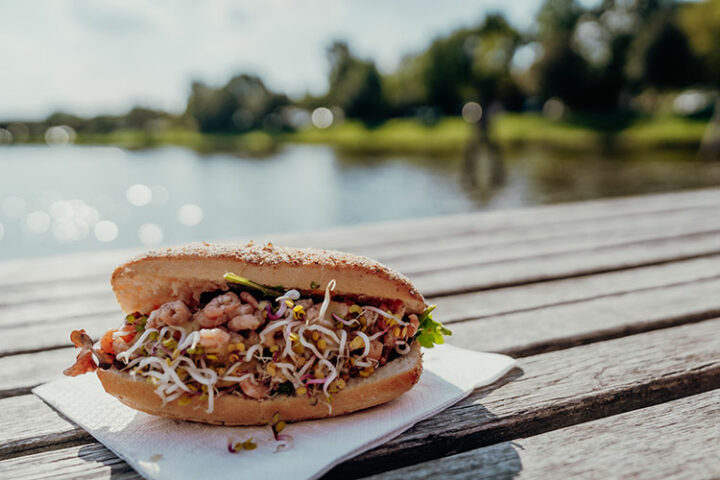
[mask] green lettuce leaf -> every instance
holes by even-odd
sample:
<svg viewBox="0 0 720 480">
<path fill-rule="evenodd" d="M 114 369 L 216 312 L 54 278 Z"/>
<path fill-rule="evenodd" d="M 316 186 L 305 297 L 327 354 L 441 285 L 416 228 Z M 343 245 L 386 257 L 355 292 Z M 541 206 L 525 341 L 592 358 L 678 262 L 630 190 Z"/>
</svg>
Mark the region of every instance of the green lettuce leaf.
<svg viewBox="0 0 720 480">
<path fill-rule="evenodd" d="M 260 291 L 267 297 L 275 297 L 282 296 L 285 292 L 281 286 L 275 286 L 273 287 L 257 283 L 245 278 L 230 272 L 226 272 L 223 277 L 226 282 L 238 284 Z"/>
<path fill-rule="evenodd" d="M 431 314 L 436 307 L 437 306 L 433 305 L 428 307 L 419 318 L 419 327 L 417 337 L 416 337 L 421 346 L 427 348 L 433 348 L 435 344 L 444 344 L 444 336 L 448 336 L 453 335 L 451 331 L 445 327 L 439 322 L 433 320 Z"/>
</svg>

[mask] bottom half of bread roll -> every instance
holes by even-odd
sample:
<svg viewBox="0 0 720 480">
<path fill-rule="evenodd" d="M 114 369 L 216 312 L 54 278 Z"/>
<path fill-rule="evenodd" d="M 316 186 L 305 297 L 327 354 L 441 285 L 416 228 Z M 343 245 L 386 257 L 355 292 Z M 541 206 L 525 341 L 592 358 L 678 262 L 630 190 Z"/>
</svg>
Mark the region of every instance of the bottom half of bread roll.
<svg viewBox="0 0 720 480">
<path fill-rule="evenodd" d="M 98 370 L 97 374 L 107 392 L 132 408 L 152 414 L 176 419 L 223 425 L 256 425 L 269 424 L 276 415 L 284 421 L 296 421 L 342 415 L 385 403 L 408 391 L 419 380 L 422 370 L 421 356 L 419 345 L 415 345 L 407 355 L 397 358 L 380 368 L 369 377 L 357 377 L 349 379 L 345 388 L 331 395 L 330 399 L 320 399 L 303 395 L 277 395 L 271 398 L 255 399 L 233 394 L 220 394 L 214 400 L 214 409 L 208 413 L 206 401 L 193 396 L 189 402 L 165 402 L 156 394 L 154 386 L 142 379 L 116 369 Z"/>
</svg>

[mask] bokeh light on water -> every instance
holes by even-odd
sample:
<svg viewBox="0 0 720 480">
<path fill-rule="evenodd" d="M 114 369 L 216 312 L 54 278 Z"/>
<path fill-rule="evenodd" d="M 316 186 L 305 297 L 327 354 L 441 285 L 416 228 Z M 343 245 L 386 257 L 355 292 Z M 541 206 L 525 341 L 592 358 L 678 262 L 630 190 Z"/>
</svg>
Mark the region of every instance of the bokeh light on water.
<svg viewBox="0 0 720 480">
<path fill-rule="evenodd" d="M 470 184 L 462 157 L 435 158 L 392 155 L 376 156 L 345 156 L 324 145 L 291 145 L 265 158 L 250 158 L 223 153 L 201 154 L 184 148 L 167 147 L 138 151 L 123 151 L 119 147 L 59 146 L 14 146 L 0 148 L 0 255 L 3 260 L 110 248 L 147 247 L 196 241 L 223 240 L 276 232 L 311 231 L 336 226 L 510 207 L 689 188 L 720 183 L 720 164 L 677 161 L 692 154 L 679 152 L 668 162 L 655 153 L 634 156 L 634 160 L 607 158 L 607 154 L 562 157 L 545 151 L 505 152 L 505 182 L 488 188 Z"/>
</svg>

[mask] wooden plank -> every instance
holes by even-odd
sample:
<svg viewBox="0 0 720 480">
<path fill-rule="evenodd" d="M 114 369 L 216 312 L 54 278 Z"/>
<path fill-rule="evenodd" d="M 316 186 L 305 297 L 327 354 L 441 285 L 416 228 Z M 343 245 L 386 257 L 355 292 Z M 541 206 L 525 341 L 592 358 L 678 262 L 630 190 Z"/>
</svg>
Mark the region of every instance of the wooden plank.
<svg viewBox="0 0 720 480">
<path fill-rule="evenodd" d="M 11 450 L 20 451 L 29 451 L 81 442 L 86 444 L 89 438 L 88 434 L 45 405 L 39 398 L 32 395 L 25 395 L 0 400 L 0 407 L 3 413 L 2 420 L 8 431 L 0 433 L 0 458 L 4 458 Z M 33 436 L 14 436 L 9 432 L 17 432 L 31 428 Z M 0 473 L 4 469 L 0 467 Z"/>
<path fill-rule="evenodd" d="M 602 200 L 518 209 L 445 216 L 437 218 L 395 221 L 351 227 L 344 227 L 317 232 L 254 236 L 255 240 L 302 246 L 316 246 L 359 251 L 363 248 L 411 241 L 444 238 L 469 232 L 495 232 L 511 227 L 559 225 L 577 221 L 618 217 L 647 213 L 688 211 L 720 206 L 720 188 L 697 191 Z M 62 257 L 4 262 L 0 266 L 0 287 L 27 283 L 82 279 L 89 276 L 101 277 L 130 255 L 140 250 L 131 250 L 69 255 Z M 66 265 L 74 265 L 69 270 Z"/>
<path fill-rule="evenodd" d="M 439 458 L 451 452 L 464 451 L 514 438 L 535 434 L 667 401 L 720 387 L 720 337 L 716 334 L 720 326 L 720 318 L 696 324 L 671 328 L 521 359 L 520 366 L 499 384 L 476 390 L 471 396 L 442 413 L 417 425 L 397 438 L 335 469 L 332 477 L 354 477 L 414 463 L 420 458 L 428 459 Z M 8 424 L 3 415 L 0 419 L 0 442 L 4 447 L 4 457 L 17 456 L 34 447 L 34 438 L 43 439 L 34 430 L 33 424 L 20 429 Z M 82 430 L 54 421 L 56 439 L 66 435 L 76 441 Z M 32 411 L 52 410 L 36 398 Z M 4 399 L 7 410 L 20 398 L 35 398 L 28 396 Z"/>
<path fill-rule="evenodd" d="M 706 208 L 668 212 L 655 212 L 597 219 L 585 219 L 562 225 L 547 223 L 528 226 L 506 226 L 491 230 L 472 231 L 474 224 L 467 224 L 468 232 L 456 233 L 445 232 L 438 238 L 412 237 L 408 241 L 354 248 L 352 252 L 380 259 L 385 262 L 400 262 L 410 260 L 410 269 L 417 268 L 412 261 L 416 256 L 432 254 L 432 258 L 444 258 L 449 254 L 495 246 L 509 247 L 515 244 L 523 244 L 543 242 L 550 248 L 558 244 L 572 244 L 578 242 L 587 242 L 592 239 L 605 240 L 612 236 L 619 242 L 620 237 L 635 238 L 639 235 L 654 236 L 658 234 L 667 234 L 671 231 L 676 234 L 696 232 L 698 228 L 708 229 L 716 229 L 720 215 L 720 205 Z"/>
<path fill-rule="evenodd" d="M 0 359 L 0 399 L 7 397 L 29 393 L 32 388 L 43 383 L 60 378 L 62 378 L 62 370 L 73 363 L 77 352 L 73 347 L 2 357 Z"/>
<path fill-rule="evenodd" d="M 630 216 L 662 212 L 720 207 L 720 189 L 700 190 L 628 197 L 608 198 L 596 200 L 490 211 L 486 211 L 409 220 L 394 220 L 367 225 L 345 226 L 320 232 L 301 232 L 279 236 L 275 235 L 256 237 L 257 241 L 291 241 L 303 246 L 317 246 L 358 250 L 365 247 L 374 247 L 418 240 L 443 238 L 471 232 L 495 232 L 499 230 L 553 224 L 564 227 L 571 223 L 591 219 L 600 219 Z"/>
<path fill-rule="evenodd" d="M 654 241 L 650 243 L 638 245 L 632 244 L 621 248 L 605 247 L 587 252 L 576 252 L 557 255 L 542 255 L 532 258 L 516 259 L 494 263 L 450 268 L 411 276 L 421 290 L 428 296 L 452 294 L 455 290 L 469 291 L 517 283 L 533 282 L 548 278 L 576 275 L 601 270 L 624 268 L 623 260 L 632 256 L 633 265 L 666 261 L 665 255 L 669 252 L 683 253 L 687 258 L 720 250 L 720 233 L 672 239 L 671 243 Z M 73 309 L 89 314 L 108 313 L 114 309 L 113 296 L 106 282 L 93 281 L 73 286 L 71 281 L 27 286 L 23 289 L 13 288 L 11 294 L 5 293 L 5 306 L 0 306 L 0 326 L 16 324 L 45 317 L 55 318 L 59 311 Z M 441 261 L 433 258 L 418 257 L 414 260 L 418 266 Z M 498 255 L 513 256 L 512 250 L 494 249 Z M 57 289 L 70 296 L 55 298 Z M 26 303 L 17 303 L 17 296 L 31 303 L 30 309 Z M 96 298 L 94 293 L 108 300 L 106 304 Z M 93 311 L 93 304 L 103 303 L 99 310 Z M 536 268 L 526 268 L 527 262 L 531 262 Z M 684 242 L 677 248 L 671 247 L 676 242 Z M 634 255 L 640 248 L 641 256 Z M 52 300 L 45 300 L 48 294 Z"/>
<path fill-rule="evenodd" d="M 85 295 L 46 302 L 32 302 L 7 306 L 0 306 L 0 327 L 16 325 L 26 325 L 52 322 L 64 317 L 78 317 L 91 315 L 114 314 L 119 310 L 115 297 L 111 294 L 90 295 L 84 292 L 79 292 Z"/>
<path fill-rule="evenodd" d="M 379 259 L 390 266 L 409 275 L 447 269 L 451 267 L 477 265 L 575 252 L 586 251 L 601 248 L 615 248 L 636 243 L 652 242 L 684 236 L 703 234 L 715 234 L 720 240 L 720 207 L 716 211 L 693 215 L 682 211 L 678 216 L 667 217 L 663 216 L 647 218 L 643 217 L 607 229 L 603 224 L 590 225 L 575 233 L 565 235 L 562 229 L 561 234 L 538 238 L 522 233 L 511 241 L 507 240 L 492 241 L 481 237 L 474 236 L 462 238 L 452 237 L 448 241 L 436 240 L 428 251 L 428 244 L 421 244 L 416 252 L 398 253 L 392 256 L 377 255 Z M 464 240 L 464 244 L 451 248 L 460 239 Z M 449 243 L 450 248 L 443 248 Z"/>
<path fill-rule="evenodd" d="M 481 291 L 443 297 L 429 298 L 429 302 L 437 304 L 438 317 L 447 323 L 531 310 L 539 308 L 638 291 L 688 283 L 699 280 L 706 280 L 720 277 L 720 256 L 711 256 L 685 261 L 681 261 L 566 279 Z"/>
<path fill-rule="evenodd" d="M 93 443 L 31 455 L 24 456 L 0 462 L 0 474 L 5 478 L 10 478 L 14 480 L 57 479 L 88 480 L 110 479 L 115 480 L 139 480 L 143 479 L 131 467 L 103 446 L 97 443 Z"/>
<path fill-rule="evenodd" d="M 462 255 L 457 253 L 454 262 L 463 264 L 434 270 L 444 259 L 431 256 L 418 256 L 413 260 L 416 269 L 426 270 L 414 273 L 409 269 L 400 269 L 408 274 L 422 292 L 429 297 L 523 284 L 617 270 L 678 260 L 689 259 L 720 253 L 720 232 L 710 232 L 626 243 L 612 245 L 612 239 L 604 240 L 607 244 L 601 247 L 569 252 L 563 251 L 565 247 L 554 245 L 548 247 L 561 253 L 544 253 L 533 246 L 533 242 L 513 247 L 493 247 L 489 249 L 480 249 L 462 261 Z M 65 294 L 79 293 L 71 297 L 80 301 L 85 294 L 101 293 L 112 299 L 107 282 L 107 277 L 69 281 L 45 283 L 14 287 L 10 293 L 6 292 L 4 300 L 5 304 L 16 304 L 20 301 L 30 301 L 47 304 L 51 309 L 53 304 L 40 301 L 47 295 L 57 299 L 56 288 Z M 523 252 L 531 257 L 516 257 Z"/>
<path fill-rule="evenodd" d="M 101 276 L 84 277 L 80 280 L 72 281 L 67 280 L 50 282 L 26 283 L 0 287 L 0 308 L 9 307 L 16 305 L 26 305 L 30 303 L 40 303 L 45 304 L 67 300 L 75 300 L 93 295 L 113 297 L 112 289 L 110 283 L 110 269 Z"/>
<path fill-rule="evenodd" d="M 67 317 L 54 322 L 36 323 L 8 327 L 0 329 L 6 341 L 0 344 L 0 357 L 23 353 L 38 352 L 43 350 L 61 348 L 71 345 L 69 338 L 70 333 L 73 329 L 84 328 L 92 338 L 97 339 L 109 329 L 118 327 L 124 317 L 118 306 L 117 312 L 113 314 L 97 314 Z"/>
<path fill-rule="evenodd" d="M 369 478 L 376 480 L 423 480 L 428 478 L 463 479 L 470 477 L 477 479 L 517 478 L 586 478 L 683 479 L 720 478 L 720 427 L 720 389 L 706 393 L 558 430 L 532 437 L 498 444 L 384 473 Z"/>
<path fill-rule="evenodd" d="M 639 291 L 581 302 L 575 302 L 521 312 L 455 323 L 453 328 L 456 333 L 449 341 L 463 345 L 472 345 L 480 349 L 523 355 L 580 344 L 630 333 L 706 319 L 720 314 L 720 279 L 710 279 L 666 287 Z M 123 315 L 116 306 L 115 311 L 77 316 L 59 316 L 51 322 L 36 323 L 8 326 L 1 329 L 6 341 L 0 344 L 0 357 L 34 351 L 70 346 L 69 331 L 84 327 L 93 338 L 99 338 L 107 329 L 115 327 L 121 322 Z M 458 319 L 474 318 L 474 302 L 462 303 L 463 310 L 454 309 Z M 447 318 L 441 309 L 438 318 Z"/>
<path fill-rule="evenodd" d="M 455 268 L 450 271 L 436 271 L 411 275 L 411 279 L 417 288 L 428 296 L 441 296 L 487 289 L 534 283 L 556 279 L 569 278 L 600 273 L 616 271 L 637 267 L 697 258 L 720 253 L 720 234 L 710 233 L 627 245 L 620 247 L 601 248 L 585 251 L 514 260 Z"/>
<path fill-rule="evenodd" d="M 433 269 L 432 265 L 450 267 L 461 258 L 464 265 L 469 260 L 467 252 L 480 252 L 478 261 L 494 261 L 526 255 L 537 256 L 559 251 L 577 250 L 606 244 L 611 238 L 613 242 L 624 242 L 670 235 L 674 232 L 696 231 L 700 224 L 706 232 L 711 226 L 706 222 L 714 216 L 717 220 L 716 226 L 720 228 L 720 215 L 714 210 L 701 209 L 700 211 L 649 214 L 640 218 L 628 217 L 611 218 L 606 221 L 591 220 L 573 223 L 559 230 L 556 225 L 541 224 L 531 229 L 501 229 L 477 235 L 447 236 L 431 242 L 422 239 L 388 246 L 380 245 L 356 252 L 380 259 L 408 273 Z M 7 285 L 0 289 L 0 306 L 31 302 L 35 303 L 52 298 L 60 298 L 64 295 L 73 296 L 78 292 L 109 292 L 109 279 L 92 276 L 87 280 L 83 278 L 77 279 L 81 285 L 74 282 L 44 281 L 31 284 Z M 81 256 L 63 260 L 67 266 L 83 261 Z M 114 266 L 108 265 L 106 277 Z M 622 238 L 618 238 L 617 231 L 622 232 Z M 496 247 L 490 249 L 481 247 Z"/>
<path fill-rule="evenodd" d="M 455 325 L 456 335 L 450 341 L 454 343 L 479 337 L 483 340 L 478 348 L 521 355 L 588 342 L 600 338 L 608 338 L 628 332 L 635 332 L 709 318 L 718 314 L 720 306 L 720 296 L 716 295 L 720 288 L 719 280 L 708 280 L 616 296 L 604 297 L 588 302 L 583 302 L 489 318 L 476 322 L 465 322 Z M 50 323 L 34 323 L 11 326 L 2 329 L 6 340 L 0 347 L 0 356 L 69 346 L 69 332 L 76 328 L 85 328 L 93 338 L 97 338 L 107 330 L 118 325 L 122 317 L 119 307 L 113 306 L 109 311 L 85 315 L 67 316 L 60 315 Z M 475 304 L 461 302 L 465 309 L 455 312 L 459 319 L 473 318 Z"/>
<path fill-rule="evenodd" d="M 448 323 L 506 313 L 533 309 L 546 306 L 658 287 L 688 283 L 695 280 L 714 278 L 720 275 L 720 255 L 697 259 L 562 280 L 510 287 L 435 298 L 429 297 L 429 301 L 438 305 L 438 313 L 444 322 Z M 108 285 L 102 293 L 95 294 L 84 289 L 73 296 L 22 305 L 0 306 L 0 326 L 6 326 L 45 321 L 58 322 L 67 317 L 112 315 L 117 318 L 118 307 Z"/>
<path fill-rule="evenodd" d="M 448 341 L 455 345 L 467 348 L 506 353 L 515 356 L 525 356 L 543 352 L 665 327 L 694 322 L 720 316 L 720 279 L 714 279 L 670 287 L 647 290 L 615 296 L 491 317 L 479 320 L 452 324 L 453 335 Z"/>
</svg>

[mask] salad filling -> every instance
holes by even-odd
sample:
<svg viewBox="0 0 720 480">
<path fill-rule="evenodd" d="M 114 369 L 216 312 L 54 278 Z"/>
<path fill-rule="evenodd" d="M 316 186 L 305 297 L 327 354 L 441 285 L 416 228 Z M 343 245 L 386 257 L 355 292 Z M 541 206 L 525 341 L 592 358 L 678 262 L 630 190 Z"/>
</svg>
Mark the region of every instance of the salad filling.
<svg viewBox="0 0 720 480">
<path fill-rule="evenodd" d="M 84 331 L 74 331 L 71 337 L 76 346 L 82 348 L 77 363 L 65 371 L 66 375 L 77 375 L 98 368 L 90 354 L 91 349 L 101 368 L 116 368 L 152 384 L 164 403 L 177 402 L 183 406 L 197 401 L 210 413 L 217 395 L 235 395 L 260 400 L 282 395 L 305 396 L 312 405 L 323 400 L 331 409 L 332 395 L 344 389 L 352 378 L 368 378 L 379 368 L 395 358 L 409 353 L 415 340 L 427 348 L 443 341 L 443 335 L 450 335 L 449 330 L 431 319 L 432 306 L 421 315 L 405 314 L 404 304 L 400 301 L 332 296 L 335 280 L 328 282 L 323 296 L 302 295 L 300 291 L 271 287 L 229 273 L 224 276 L 230 290 L 203 293 L 195 306 L 177 300 L 167 302 L 146 315 L 135 313 L 126 316 L 120 328 L 108 331 L 94 346 Z"/>
</svg>

